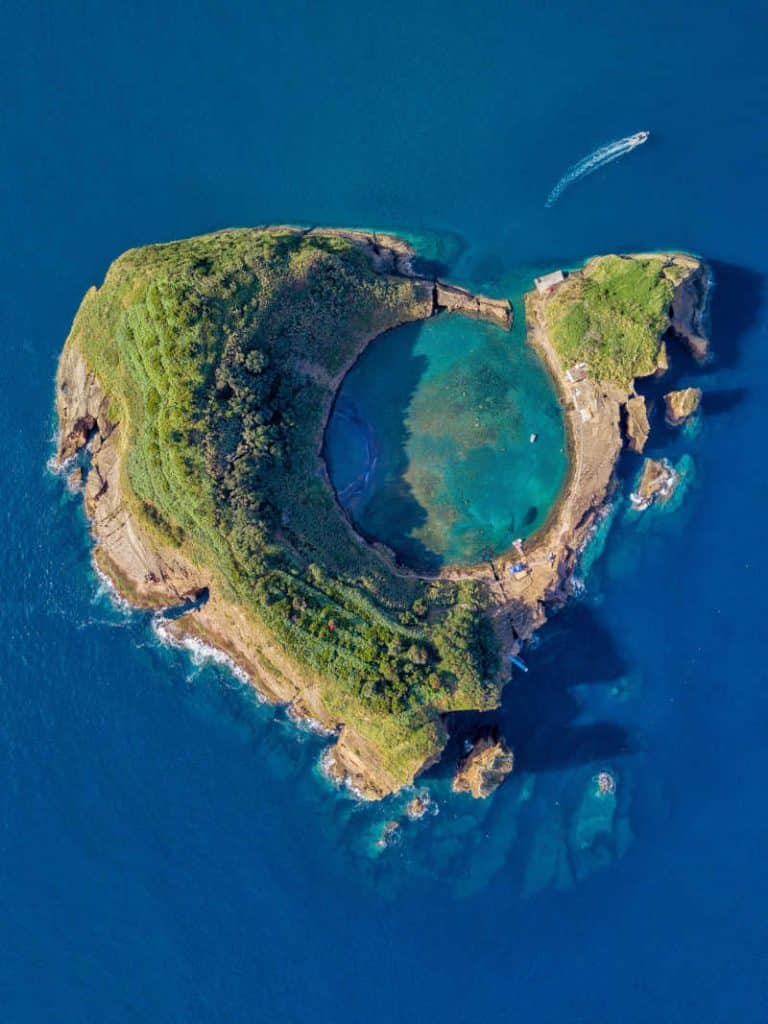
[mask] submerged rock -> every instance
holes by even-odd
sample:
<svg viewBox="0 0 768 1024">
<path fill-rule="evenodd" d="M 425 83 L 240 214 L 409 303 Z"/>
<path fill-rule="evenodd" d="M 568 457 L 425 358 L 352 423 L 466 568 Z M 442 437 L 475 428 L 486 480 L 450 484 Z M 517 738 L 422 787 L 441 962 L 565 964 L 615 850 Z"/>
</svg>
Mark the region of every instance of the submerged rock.
<svg viewBox="0 0 768 1024">
<path fill-rule="evenodd" d="M 674 493 L 679 477 L 678 473 L 670 462 L 666 459 L 658 460 L 646 457 L 637 486 L 630 496 L 633 508 L 638 511 L 642 511 L 648 508 L 656 501 L 664 503 L 668 501 Z"/>
<path fill-rule="evenodd" d="M 684 389 L 671 391 L 664 395 L 665 407 L 665 419 L 668 425 L 675 427 L 680 426 L 696 412 L 700 405 L 702 394 L 701 388 L 690 387 Z"/>
<path fill-rule="evenodd" d="M 615 780 L 611 772 L 602 771 L 590 781 L 585 788 L 572 816 L 568 833 L 568 845 L 573 866 L 578 877 L 583 877 L 596 869 L 607 866 L 614 860 L 617 854 L 614 832 L 617 804 Z"/>
<path fill-rule="evenodd" d="M 377 848 L 382 849 L 392 844 L 399 835 L 400 823 L 396 820 L 389 820 L 384 826 L 380 836 L 376 843 Z"/>
<path fill-rule="evenodd" d="M 451 786 L 455 792 L 466 792 L 479 799 L 487 798 L 504 780 L 514 769 L 514 755 L 502 738 L 496 739 L 492 734 L 479 738 L 469 754 L 459 762 L 457 773 Z"/>
<path fill-rule="evenodd" d="M 663 376 L 667 371 L 669 367 L 669 360 L 667 347 L 665 341 L 662 340 L 656 362 L 656 369 L 653 376 L 658 377 Z"/>
<path fill-rule="evenodd" d="M 525 867 L 522 890 L 524 896 L 528 897 L 552 887 L 562 891 L 571 887 L 574 881 L 573 872 L 569 860 L 569 854 L 561 812 L 557 806 L 552 806 L 550 814 L 544 815 L 538 823 L 532 839 Z"/>
<path fill-rule="evenodd" d="M 628 399 L 624 405 L 625 415 L 624 429 L 627 448 L 631 451 L 641 453 L 644 448 L 650 432 L 650 426 L 644 397 L 637 395 Z"/>
</svg>

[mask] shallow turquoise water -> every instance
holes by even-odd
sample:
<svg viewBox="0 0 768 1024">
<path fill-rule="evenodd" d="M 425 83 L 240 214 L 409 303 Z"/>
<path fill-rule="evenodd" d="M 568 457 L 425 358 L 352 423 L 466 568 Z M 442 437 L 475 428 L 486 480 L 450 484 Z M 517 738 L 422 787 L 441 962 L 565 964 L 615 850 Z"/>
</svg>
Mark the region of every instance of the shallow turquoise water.
<svg viewBox="0 0 768 1024">
<path fill-rule="evenodd" d="M 418 569 L 434 569 L 444 564 L 467 564 L 491 558 L 508 549 L 516 538 L 530 536 L 544 521 L 562 485 L 567 464 L 562 414 L 546 370 L 524 341 L 524 327 L 519 323 L 512 332 L 456 315 L 444 315 L 421 324 L 405 326 L 383 334 L 371 344 L 344 379 L 327 431 L 325 453 L 332 481 L 343 506 L 364 535 L 384 542 L 404 561 Z"/>
</svg>

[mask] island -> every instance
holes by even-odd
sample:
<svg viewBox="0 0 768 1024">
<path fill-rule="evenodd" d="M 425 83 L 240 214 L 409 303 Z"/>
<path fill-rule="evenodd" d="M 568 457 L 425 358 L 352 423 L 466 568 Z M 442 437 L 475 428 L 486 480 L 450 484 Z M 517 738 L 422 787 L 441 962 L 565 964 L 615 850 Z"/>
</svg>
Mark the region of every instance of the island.
<svg viewBox="0 0 768 1024">
<path fill-rule="evenodd" d="M 336 497 L 323 456 L 323 438 L 342 379 L 372 340 L 400 325 L 453 313 L 512 327 L 512 304 L 443 282 L 401 238 L 371 232 L 280 227 L 231 230 L 130 250 L 113 262 L 102 285 L 85 293 L 60 359 L 55 389 L 59 426 L 58 463 L 82 489 L 94 540 L 94 563 L 135 607 L 172 610 L 163 627 L 177 641 L 192 637 L 226 654 L 265 696 L 334 734 L 324 764 L 329 774 L 371 800 L 403 788 L 439 759 L 447 741 L 446 715 L 455 711 L 495 708 L 523 645 L 569 595 L 579 555 L 606 508 L 621 448 L 641 452 L 649 423 L 634 380 L 665 371 L 667 343 L 682 340 L 699 359 L 706 355 L 703 321 L 710 277 L 704 263 L 679 253 L 600 257 L 525 296 L 526 337 L 547 366 L 560 399 L 567 427 L 569 467 L 565 484 L 544 525 L 500 556 L 475 565 L 420 572 L 400 563 L 387 547 L 362 537 Z M 506 751 L 499 780 L 513 765 Z"/>
</svg>

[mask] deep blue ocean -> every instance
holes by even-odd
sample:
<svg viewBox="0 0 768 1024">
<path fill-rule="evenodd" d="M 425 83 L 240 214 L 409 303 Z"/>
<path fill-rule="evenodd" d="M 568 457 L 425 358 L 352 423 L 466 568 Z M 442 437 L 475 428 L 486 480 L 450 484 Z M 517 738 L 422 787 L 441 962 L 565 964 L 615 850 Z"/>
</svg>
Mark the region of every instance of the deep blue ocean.
<svg viewBox="0 0 768 1024">
<path fill-rule="evenodd" d="M 768 679 L 765 640 L 768 359 L 766 276 L 768 138 L 765 5 L 612 0 L 585 5 L 525 3 L 144 3 L 3 4 L 0 10 L 0 434 L 1 500 L 0 683 L 0 1017 L 9 1023 L 260 1022 L 359 1024 L 505 1021 L 600 1024 L 763 1022 L 768 1004 L 768 813 Z M 602 556 L 585 568 L 584 595 L 548 625 L 496 718 L 517 749 L 517 772 L 488 803 L 448 795 L 449 763 L 424 779 L 439 814 L 402 825 L 400 842 L 380 852 L 374 838 L 403 802 L 365 808 L 329 787 L 316 768 L 325 742 L 261 703 L 224 668 L 159 644 L 148 616 L 116 608 L 94 575 L 81 505 L 45 467 L 52 450 L 55 362 L 81 297 L 125 248 L 231 226 L 278 222 L 399 228 L 430 238 L 459 282 L 500 294 L 514 294 L 535 274 L 600 252 L 679 248 L 702 254 L 714 265 L 713 362 L 703 369 L 676 360 L 673 379 L 705 388 L 703 427 L 694 437 L 667 433 L 657 417 L 650 453 L 693 457 L 696 469 L 678 509 L 632 519 L 620 497 Z M 574 855 L 583 798 L 602 766 L 617 777 L 615 840 L 586 857 Z M 642 130 L 653 132 L 649 143 L 568 189 L 550 210 L 545 199 L 567 167 L 605 142 Z"/>
</svg>

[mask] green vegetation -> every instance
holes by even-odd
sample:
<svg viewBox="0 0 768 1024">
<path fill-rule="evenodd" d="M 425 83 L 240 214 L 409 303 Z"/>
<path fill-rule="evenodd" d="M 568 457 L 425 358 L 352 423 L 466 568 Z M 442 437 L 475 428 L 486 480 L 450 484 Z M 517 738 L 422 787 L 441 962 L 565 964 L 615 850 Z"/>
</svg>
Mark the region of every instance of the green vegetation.
<svg viewBox="0 0 768 1024">
<path fill-rule="evenodd" d="M 548 328 L 554 345 L 566 366 L 586 360 L 595 379 L 616 384 L 629 390 L 635 377 L 652 374 L 657 368 L 663 331 L 668 325 L 668 312 L 675 288 L 690 270 L 679 257 L 673 261 L 662 258 L 606 256 L 592 261 L 581 275 L 575 275 L 560 286 L 547 305 Z"/>
<path fill-rule="evenodd" d="M 317 458 L 323 424 L 336 379 L 368 338 L 414 315 L 417 304 L 427 297 L 424 283 L 375 273 L 363 248 L 342 237 L 275 229 L 231 231 L 128 251 L 112 265 L 101 289 L 89 291 L 76 317 L 68 344 L 77 344 L 108 397 L 125 448 L 123 488 L 137 518 L 160 543 L 179 548 L 210 574 L 211 581 L 226 597 L 247 608 L 271 639 L 319 682 L 326 707 L 378 748 L 386 768 L 402 782 L 445 741 L 437 712 L 455 708 L 493 706 L 498 698 L 496 646 L 479 587 L 442 582 L 429 584 L 395 574 L 345 527 Z"/>
</svg>

